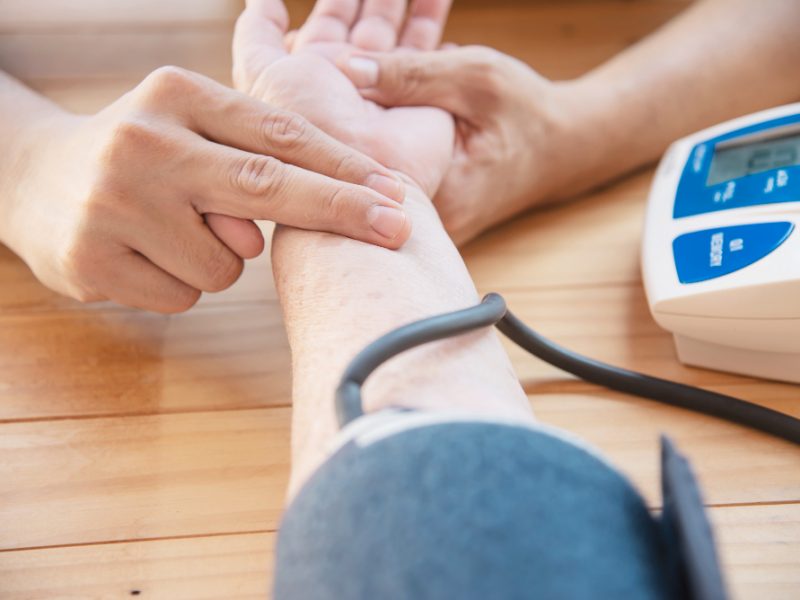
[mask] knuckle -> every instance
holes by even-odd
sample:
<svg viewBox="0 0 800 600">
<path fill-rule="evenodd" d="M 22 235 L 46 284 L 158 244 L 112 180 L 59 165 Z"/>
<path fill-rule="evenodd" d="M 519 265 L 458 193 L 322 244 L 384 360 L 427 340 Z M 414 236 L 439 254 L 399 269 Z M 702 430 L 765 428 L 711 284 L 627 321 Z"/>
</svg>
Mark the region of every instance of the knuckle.
<svg viewBox="0 0 800 600">
<path fill-rule="evenodd" d="M 346 152 L 337 159 L 333 172 L 333 178 L 338 179 L 345 179 L 355 174 L 362 174 L 369 171 L 363 167 L 362 162 L 349 152 Z"/>
<path fill-rule="evenodd" d="M 239 258 L 233 255 L 225 249 L 221 248 L 205 263 L 205 282 L 204 291 L 213 292 L 218 292 L 226 289 L 235 283 L 241 274 L 243 269 L 243 261 Z"/>
<path fill-rule="evenodd" d="M 403 73 L 402 81 L 397 81 L 395 86 L 389 87 L 402 87 L 408 95 L 412 95 L 429 81 L 430 77 L 430 66 L 421 62 L 411 61 L 406 67 Z"/>
<path fill-rule="evenodd" d="M 239 160 L 235 163 L 231 173 L 231 186 L 236 190 L 248 195 L 257 196 L 270 196 L 275 194 L 284 186 L 285 174 L 282 163 L 277 159 L 269 156 L 253 155 Z"/>
<path fill-rule="evenodd" d="M 463 49 L 465 71 L 463 75 L 466 86 L 482 98 L 495 103 L 503 98 L 509 81 L 504 65 L 503 54 L 491 48 L 480 46 L 471 46 Z"/>
<path fill-rule="evenodd" d="M 304 118 L 297 114 L 285 111 L 273 111 L 264 117 L 261 129 L 265 138 L 266 145 L 281 148 L 292 148 L 301 144 L 307 135 L 310 128 L 309 124 Z"/>
<path fill-rule="evenodd" d="M 197 76 L 189 71 L 175 66 L 162 66 L 150 73 L 135 90 L 133 94 L 134 104 L 146 109 L 156 110 L 161 109 L 165 106 L 172 106 L 186 97 L 196 92 L 199 85 L 199 80 Z"/>
<path fill-rule="evenodd" d="M 185 286 L 175 292 L 169 300 L 166 300 L 163 305 L 155 309 L 158 312 L 165 314 L 173 314 L 185 312 L 191 308 L 197 303 L 201 296 L 201 291 L 187 286 Z"/>
<path fill-rule="evenodd" d="M 90 190 L 83 200 L 78 217 L 76 238 L 78 242 L 95 245 L 100 244 L 105 244 L 115 236 L 111 231 L 116 231 L 118 227 L 124 227 L 141 216 L 143 210 L 148 210 L 144 205 L 146 201 L 142 196 L 129 188 L 124 179 L 118 180 L 111 174 L 101 176 L 94 181 Z"/>
<path fill-rule="evenodd" d="M 464 64 L 468 74 L 474 77 L 488 81 L 493 81 L 499 71 L 498 62 L 495 51 L 489 48 L 478 46 L 474 46 L 463 49 L 465 57 Z"/>
<path fill-rule="evenodd" d="M 182 68 L 170 65 L 157 68 L 146 77 L 144 81 L 144 88 L 152 92 L 181 92 L 185 91 L 193 85 L 195 80 L 192 73 Z"/>
<path fill-rule="evenodd" d="M 179 149 L 176 141 L 145 119 L 132 116 L 119 122 L 106 140 L 102 143 L 94 160 L 93 180 L 87 196 L 86 208 L 98 208 L 113 205 L 122 206 L 124 200 L 132 191 L 145 185 L 147 180 L 130 177 L 131 165 L 137 165 L 140 170 L 148 171 L 163 164 L 165 159 L 175 155 Z"/>
<path fill-rule="evenodd" d="M 127 146 L 131 144 L 148 143 L 155 137 L 155 133 L 151 127 L 142 119 L 134 117 L 130 117 L 120 121 L 117 125 L 112 136 L 112 141 Z"/>
<path fill-rule="evenodd" d="M 166 135 L 146 119 L 136 115 L 132 115 L 118 122 L 100 155 L 101 166 L 111 170 L 121 163 L 126 165 L 133 155 L 145 152 L 151 155 L 165 151 L 167 146 L 168 139 Z"/>
<path fill-rule="evenodd" d="M 331 224 L 343 222 L 347 211 L 349 192 L 349 188 L 344 186 L 339 186 L 334 189 L 324 196 L 323 203 L 321 209 L 324 220 Z"/>
</svg>

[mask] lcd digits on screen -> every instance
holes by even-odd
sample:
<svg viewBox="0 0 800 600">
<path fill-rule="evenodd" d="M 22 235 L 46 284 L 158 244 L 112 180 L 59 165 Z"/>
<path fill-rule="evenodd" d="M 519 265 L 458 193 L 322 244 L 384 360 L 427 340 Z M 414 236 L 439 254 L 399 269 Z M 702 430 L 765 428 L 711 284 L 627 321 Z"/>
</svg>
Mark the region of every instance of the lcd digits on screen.
<svg viewBox="0 0 800 600">
<path fill-rule="evenodd" d="M 725 147 L 716 150 L 712 160 L 706 184 L 708 186 L 749 175 L 783 167 L 791 166 L 800 164 L 800 134 L 796 134 L 763 141 Z"/>
</svg>

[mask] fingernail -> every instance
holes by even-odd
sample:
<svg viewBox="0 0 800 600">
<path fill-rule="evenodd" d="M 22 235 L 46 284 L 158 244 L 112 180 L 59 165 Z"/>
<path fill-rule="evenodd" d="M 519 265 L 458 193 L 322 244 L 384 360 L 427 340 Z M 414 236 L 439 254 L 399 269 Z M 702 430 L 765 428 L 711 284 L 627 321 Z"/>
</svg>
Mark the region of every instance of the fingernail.
<svg viewBox="0 0 800 600">
<path fill-rule="evenodd" d="M 368 213 L 368 221 L 372 228 L 380 235 L 392 241 L 399 236 L 405 227 L 406 221 L 406 216 L 404 212 L 400 210 L 383 206 L 373 206 Z"/>
<path fill-rule="evenodd" d="M 348 59 L 346 65 L 347 73 L 353 83 L 359 88 L 368 88 L 373 87 L 378 84 L 379 67 L 377 62 L 369 58 L 357 56 L 353 56 Z"/>
<path fill-rule="evenodd" d="M 404 186 L 400 180 L 381 174 L 373 173 L 366 178 L 365 185 L 377 192 L 389 198 L 402 203 L 404 201 L 405 191 Z"/>
</svg>

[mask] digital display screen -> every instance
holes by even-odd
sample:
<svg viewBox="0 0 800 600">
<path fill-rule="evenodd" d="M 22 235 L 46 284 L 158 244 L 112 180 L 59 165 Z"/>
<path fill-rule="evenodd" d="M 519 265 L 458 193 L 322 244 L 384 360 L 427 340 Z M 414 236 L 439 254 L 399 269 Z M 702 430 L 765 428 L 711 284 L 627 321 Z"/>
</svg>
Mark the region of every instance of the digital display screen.
<svg viewBox="0 0 800 600">
<path fill-rule="evenodd" d="M 761 141 L 720 148 L 715 151 L 711 164 L 706 185 L 709 186 L 733 179 L 778 168 L 792 166 L 800 164 L 800 133 Z"/>
</svg>

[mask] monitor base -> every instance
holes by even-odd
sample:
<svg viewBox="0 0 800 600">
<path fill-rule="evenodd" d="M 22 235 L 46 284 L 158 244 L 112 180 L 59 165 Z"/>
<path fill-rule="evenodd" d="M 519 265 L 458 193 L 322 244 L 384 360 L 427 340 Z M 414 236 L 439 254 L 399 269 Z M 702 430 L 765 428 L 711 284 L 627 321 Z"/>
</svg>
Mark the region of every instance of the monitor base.
<svg viewBox="0 0 800 600">
<path fill-rule="evenodd" d="M 725 346 L 682 336 L 674 335 L 678 357 L 680 361 L 688 365 L 762 378 L 795 383 L 800 383 L 800 353 L 786 353 L 768 352 Z"/>
</svg>

